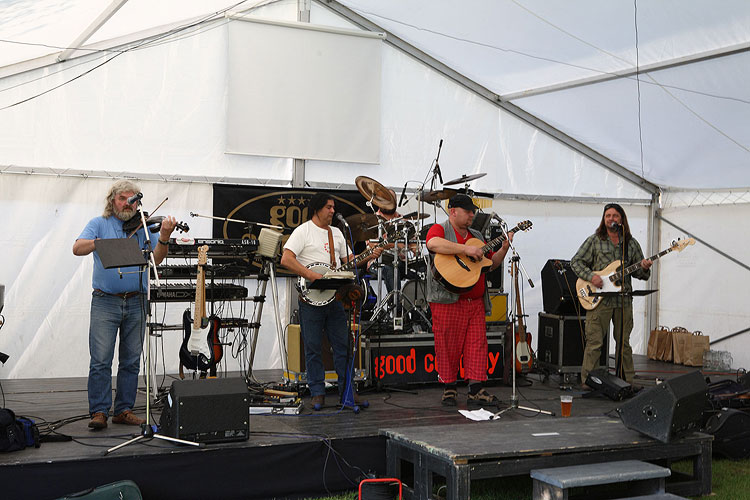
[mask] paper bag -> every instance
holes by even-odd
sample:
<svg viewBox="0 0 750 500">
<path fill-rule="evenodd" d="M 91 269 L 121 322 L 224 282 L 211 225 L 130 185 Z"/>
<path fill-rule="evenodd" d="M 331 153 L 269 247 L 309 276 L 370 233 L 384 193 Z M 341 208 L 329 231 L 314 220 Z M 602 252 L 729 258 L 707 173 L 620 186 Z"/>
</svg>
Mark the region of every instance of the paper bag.
<svg viewBox="0 0 750 500">
<path fill-rule="evenodd" d="M 709 336 L 703 335 L 699 330 L 688 335 L 685 344 L 685 355 L 684 364 L 688 366 L 703 366 L 703 356 L 704 352 L 709 350 Z"/>
<path fill-rule="evenodd" d="M 647 355 L 649 359 L 656 360 L 663 360 L 659 352 L 659 347 L 661 346 L 663 352 L 666 337 L 669 337 L 669 359 L 671 362 L 672 354 L 671 337 L 669 329 L 663 326 L 660 326 L 656 329 L 651 331 L 649 338 L 647 349 Z"/>
<path fill-rule="evenodd" d="M 686 352 L 686 346 L 687 338 L 692 334 L 682 327 L 674 327 L 671 332 L 672 336 L 673 354 L 673 362 L 676 364 L 684 364 L 687 355 Z"/>
<path fill-rule="evenodd" d="M 657 340 L 657 359 L 662 361 L 671 362 L 673 361 L 673 335 L 671 331 L 664 329 L 660 335 Z"/>
</svg>

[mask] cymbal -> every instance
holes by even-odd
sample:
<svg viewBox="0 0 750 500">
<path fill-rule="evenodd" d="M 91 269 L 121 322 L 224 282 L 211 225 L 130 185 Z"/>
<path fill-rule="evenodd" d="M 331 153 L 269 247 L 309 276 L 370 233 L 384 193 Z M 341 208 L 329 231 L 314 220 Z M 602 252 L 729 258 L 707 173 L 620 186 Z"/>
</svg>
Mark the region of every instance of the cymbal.
<svg viewBox="0 0 750 500">
<path fill-rule="evenodd" d="M 420 213 L 415 211 L 405 215 L 401 217 L 406 220 L 415 220 L 424 219 L 430 217 L 430 215 L 426 213 Z"/>
<path fill-rule="evenodd" d="M 445 185 L 464 184 L 487 175 L 486 173 L 476 173 L 478 174 L 464 175 L 459 178 L 443 183 L 444 187 Z"/>
<path fill-rule="evenodd" d="M 379 218 L 374 214 L 369 214 L 363 213 L 352 215 L 346 218 L 352 233 L 352 238 L 356 241 L 363 241 L 379 237 L 378 236 L 378 228 Z"/>
<path fill-rule="evenodd" d="M 355 178 L 355 183 L 359 191 L 363 196 L 381 209 L 391 210 L 396 208 L 396 198 L 390 190 L 375 180 L 365 176 L 359 176 Z"/>
<path fill-rule="evenodd" d="M 432 203 L 438 201 L 448 199 L 456 195 L 458 191 L 454 189 L 443 189 L 441 190 L 429 191 L 421 194 L 420 200 L 428 203 Z"/>
</svg>

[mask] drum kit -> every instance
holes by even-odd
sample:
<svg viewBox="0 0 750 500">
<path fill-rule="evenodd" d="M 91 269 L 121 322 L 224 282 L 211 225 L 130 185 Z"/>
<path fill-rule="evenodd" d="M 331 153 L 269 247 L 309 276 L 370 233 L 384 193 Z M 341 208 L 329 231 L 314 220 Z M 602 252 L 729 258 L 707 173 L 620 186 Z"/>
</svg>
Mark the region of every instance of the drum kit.
<svg viewBox="0 0 750 500">
<path fill-rule="evenodd" d="M 425 221 L 432 216 L 423 212 L 426 204 L 431 204 L 436 211 L 442 201 L 461 193 L 479 196 L 483 194 L 470 191 L 468 183 L 487 174 L 479 173 L 461 177 L 442 184 L 443 186 L 465 184 L 463 189 L 444 188 L 439 190 L 417 191 L 416 198 L 420 203 L 420 210 L 401 215 L 396 212 L 397 200 L 394 192 L 372 178 L 360 176 L 355 179 L 356 186 L 374 213 L 354 214 L 346 219 L 354 241 L 366 241 L 370 245 L 381 243 L 385 237 L 390 237 L 389 243 L 376 263 L 370 266 L 365 277 L 367 298 L 363 306 L 363 320 L 388 323 L 392 321 L 393 331 L 404 330 L 407 325 L 414 331 L 432 331 L 431 314 L 426 294 L 426 276 L 429 260 L 425 242 L 428 230 L 433 224 Z M 377 292 L 376 296 L 371 284 L 376 284 Z M 388 293 L 383 294 L 384 285 L 388 287 Z M 369 274 L 377 270 L 377 275 Z"/>
</svg>

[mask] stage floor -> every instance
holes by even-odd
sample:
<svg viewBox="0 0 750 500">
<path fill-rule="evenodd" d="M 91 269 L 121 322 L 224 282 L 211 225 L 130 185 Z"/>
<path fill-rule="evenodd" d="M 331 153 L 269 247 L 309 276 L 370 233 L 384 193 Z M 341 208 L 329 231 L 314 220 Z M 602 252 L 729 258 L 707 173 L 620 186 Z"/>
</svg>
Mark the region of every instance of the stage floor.
<svg viewBox="0 0 750 500">
<path fill-rule="evenodd" d="M 417 426 L 476 426 L 456 410 L 466 408 L 466 386 L 459 386 L 459 408 L 442 407 L 440 403 L 442 388 L 436 385 L 417 385 L 361 389 L 360 393 L 369 400 L 370 407 L 357 414 L 337 406 L 335 393 L 328 393 L 326 409 L 313 413 L 309 407 L 309 396 L 304 398 L 305 406 L 300 415 L 251 415 L 249 441 L 210 445 L 200 449 L 154 440 L 143 440 L 103 457 L 103 451 L 138 434 L 137 428 L 109 423 L 108 428 L 97 432 L 88 429 L 86 378 L 3 380 L 4 406 L 39 423 L 57 422 L 56 432 L 73 437 L 73 441 L 45 443 L 40 447 L 0 455 L 0 477 L 4 485 L 13 484 L 10 491 L 4 491 L 3 498 L 52 498 L 120 479 L 133 479 L 139 484 L 146 498 L 170 498 L 201 497 L 204 490 L 214 497 L 228 498 L 305 497 L 342 489 L 355 489 L 362 473 L 384 474 L 386 469 L 384 429 Z M 572 417 L 605 416 L 620 404 L 603 397 L 582 399 L 580 389 L 561 390 L 557 375 L 543 381 L 542 375 L 532 374 L 519 382 L 517 391 L 520 405 L 559 413 L 559 395 L 565 393 L 574 394 Z M 694 369 L 650 360 L 636 355 L 637 385 L 654 385 L 654 377 L 668 379 Z M 502 415 L 501 422 L 544 418 L 553 429 L 561 417 L 516 410 Z M 507 386 L 495 385 L 488 388 L 507 406 L 512 390 Z M 281 370 L 255 372 L 256 378 L 263 381 L 280 382 Z M 145 394 L 139 393 L 136 414 L 145 415 Z M 210 472 L 212 476 L 210 490 L 195 478 Z M 159 377 L 159 381 L 167 389 L 174 377 Z M 154 406 L 152 422 L 158 422 L 160 410 Z M 262 480 L 262 487 L 251 483 Z M 49 480 L 39 481 L 46 473 Z"/>
</svg>

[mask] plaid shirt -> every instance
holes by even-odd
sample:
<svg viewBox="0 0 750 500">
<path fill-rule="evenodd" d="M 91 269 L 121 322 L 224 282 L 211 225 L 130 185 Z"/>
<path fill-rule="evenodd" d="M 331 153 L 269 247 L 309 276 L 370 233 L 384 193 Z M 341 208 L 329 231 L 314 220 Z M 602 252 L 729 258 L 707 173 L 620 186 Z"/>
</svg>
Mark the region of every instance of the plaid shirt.
<svg viewBox="0 0 750 500">
<path fill-rule="evenodd" d="M 594 270 L 601 271 L 614 261 L 619 261 L 622 255 L 622 241 L 616 245 L 608 238 L 604 241 L 594 234 L 586 239 L 571 260 L 571 268 L 579 278 L 589 281 L 594 277 Z M 645 258 L 639 244 L 633 237 L 628 240 L 627 256 L 625 267 L 638 263 Z M 648 279 L 651 271 L 640 268 L 625 278 L 625 292 L 632 292 L 631 276 L 644 280 Z M 621 297 L 605 297 L 603 303 L 608 306 L 616 307 L 621 305 Z M 632 296 L 627 298 L 632 302 Z"/>
</svg>

